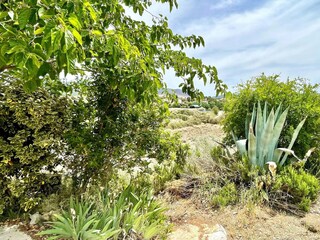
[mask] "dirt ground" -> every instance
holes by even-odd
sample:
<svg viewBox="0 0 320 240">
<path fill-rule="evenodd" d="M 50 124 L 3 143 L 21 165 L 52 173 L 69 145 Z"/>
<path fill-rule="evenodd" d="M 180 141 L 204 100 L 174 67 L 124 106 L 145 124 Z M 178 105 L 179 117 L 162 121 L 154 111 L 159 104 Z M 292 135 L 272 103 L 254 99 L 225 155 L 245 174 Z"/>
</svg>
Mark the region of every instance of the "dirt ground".
<svg viewBox="0 0 320 240">
<path fill-rule="evenodd" d="M 247 240 L 265 240 L 269 239 L 280 240 L 303 240 L 307 239 L 314 240 L 320 240 L 320 201 L 314 204 L 310 212 L 303 217 L 299 217 L 282 212 L 273 210 L 267 207 L 259 206 L 248 207 L 234 206 L 218 210 L 205 207 L 194 200 L 197 196 L 192 196 L 192 193 L 188 194 L 181 194 L 174 189 L 182 189 L 178 185 L 182 186 L 187 183 L 183 180 L 178 180 L 178 182 L 173 183 L 168 188 L 164 198 L 166 199 L 169 209 L 167 213 L 169 217 L 174 225 L 174 230 L 173 235 L 168 239 L 197 240 L 202 240 L 204 232 L 208 229 L 212 229 L 218 224 L 222 225 L 226 231 L 228 239 Z M 200 142 L 214 144 L 211 139 L 221 140 L 223 137 L 223 132 L 220 125 L 205 124 L 174 130 L 181 133 L 183 140 L 192 145 Z M 202 148 L 201 156 L 196 156 L 200 159 L 206 154 Z M 195 145 L 190 147 L 195 150 Z"/>
</svg>

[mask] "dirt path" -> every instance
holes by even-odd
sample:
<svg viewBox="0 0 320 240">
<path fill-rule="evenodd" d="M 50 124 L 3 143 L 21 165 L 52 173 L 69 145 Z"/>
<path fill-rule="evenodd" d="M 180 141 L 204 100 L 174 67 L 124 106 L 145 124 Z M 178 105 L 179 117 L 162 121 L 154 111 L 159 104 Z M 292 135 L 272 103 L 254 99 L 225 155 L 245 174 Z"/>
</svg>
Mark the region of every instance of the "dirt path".
<svg viewBox="0 0 320 240">
<path fill-rule="evenodd" d="M 192 196 L 188 198 L 183 198 L 174 191 L 170 191 L 170 186 L 169 189 L 167 199 L 170 203 L 168 205 L 169 209 L 167 213 L 169 217 L 174 225 L 174 230 L 169 239 L 172 240 L 205 240 L 204 234 L 215 229 L 218 224 L 222 225 L 227 233 L 228 239 L 243 240 L 268 240 L 272 239 L 277 240 L 320 240 L 320 202 L 316 203 L 312 208 L 311 212 L 302 218 L 275 211 L 266 207 L 251 206 L 250 208 L 237 206 L 233 207 L 228 207 L 218 210 L 207 208 L 195 201 L 196 196 Z M 182 135 L 182 139 L 191 145 L 191 149 L 195 151 L 197 149 L 202 153 L 198 156 L 195 154 L 191 160 L 196 161 L 200 160 L 204 161 L 208 157 L 208 151 L 215 143 L 210 139 L 222 140 L 224 134 L 220 125 L 205 124 L 174 130 Z M 173 184 L 175 189 L 181 185 L 186 184 L 181 181 Z"/>
</svg>

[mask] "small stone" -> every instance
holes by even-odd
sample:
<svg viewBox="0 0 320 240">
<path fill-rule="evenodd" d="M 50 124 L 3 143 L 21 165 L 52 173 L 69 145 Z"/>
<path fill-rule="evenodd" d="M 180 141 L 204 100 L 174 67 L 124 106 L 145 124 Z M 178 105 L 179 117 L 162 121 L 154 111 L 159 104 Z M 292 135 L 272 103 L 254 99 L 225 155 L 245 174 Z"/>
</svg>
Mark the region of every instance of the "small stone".
<svg viewBox="0 0 320 240">
<path fill-rule="evenodd" d="M 226 231 L 222 225 L 218 224 L 215 227 L 214 232 L 209 234 L 205 234 L 203 238 L 201 239 L 206 240 L 227 240 L 227 235 Z"/>
<path fill-rule="evenodd" d="M 30 225 L 34 225 L 39 223 L 40 221 L 41 223 L 42 218 L 41 214 L 38 213 L 40 212 L 37 212 L 31 215 L 30 216 L 31 221 L 30 219 Z"/>
</svg>

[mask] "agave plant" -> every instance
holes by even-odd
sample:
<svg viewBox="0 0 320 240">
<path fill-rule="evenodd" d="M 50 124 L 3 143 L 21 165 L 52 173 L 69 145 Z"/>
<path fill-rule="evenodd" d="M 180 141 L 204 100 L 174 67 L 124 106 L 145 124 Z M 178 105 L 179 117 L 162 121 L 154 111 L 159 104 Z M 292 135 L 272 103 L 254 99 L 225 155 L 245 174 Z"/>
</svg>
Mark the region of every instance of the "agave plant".
<svg viewBox="0 0 320 240">
<path fill-rule="evenodd" d="M 251 165 L 257 166 L 261 168 L 266 164 L 274 163 L 281 166 L 286 162 L 288 155 L 292 155 L 295 156 L 293 150 L 291 150 L 304 123 L 306 118 L 301 121 L 296 128 L 293 133 L 291 141 L 287 148 L 278 148 L 278 145 L 281 132 L 285 123 L 288 112 L 288 108 L 281 112 L 281 105 L 279 105 L 275 112 L 273 107 L 268 116 L 267 111 L 267 104 L 266 102 L 263 111 L 261 108 L 260 102 L 258 102 L 258 107 L 254 106 L 250 123 L 246 125 L 246 131 L 247 139 L 235 140 L 236 145 L 238 150 L 242 156 L 247 156 Z M 311 154 L 308 152 L 304 159 L 305 159 Z"/>
</svg>

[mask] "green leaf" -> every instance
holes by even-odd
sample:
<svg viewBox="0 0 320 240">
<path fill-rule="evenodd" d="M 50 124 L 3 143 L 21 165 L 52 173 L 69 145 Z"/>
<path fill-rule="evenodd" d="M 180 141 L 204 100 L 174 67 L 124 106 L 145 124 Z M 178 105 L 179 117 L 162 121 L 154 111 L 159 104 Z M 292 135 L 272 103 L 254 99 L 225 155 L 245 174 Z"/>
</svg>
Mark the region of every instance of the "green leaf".
<svg viewBox="0 0 320 240">
<path fill-rule="evenodd" d="M 2 11 L 4 12 L 0 12 L 0 19 L 4 19 L 3 18 L 7 17 L 8 13 L 9 12 Z"/>
<path fill-rule="evenodd" d="M 25 81 L 24 88 L 27 90 L 25 91 L 31 92 L 35 91 L 37 88 L 38 87 L 35 81 L 30 80 L 26 82 Z"/>
<path fill-rule="evenodd" d="M 99 30 L 92 30 L 92 32 L 90 32 L 94 35 L 98 36 L 102 36 L 103 35 L 101 31 Z"/>
<path fill-rule="evenodd" d="M 254 136 L 253 129 L 252 125 L 251 124 L 249 129 L 248 146 L 248 157 L 253 165 L 258 165 L 259 167 L 259 163 L 257 163 L 257 159 L 256 142 L 256 137 Z"/>
<path fill-rule="evenodd" d="M 45 28 L 44 27 L 40 27 L 42 28 L 39 28 L 36 30 L 34 32 L 35 35 L 39 35 L 43 33 L 41 32 L 43 32 Z"/>
<path fill-rule="evenodd" d="M 89 1 L 85 0 L 84 3 L 84 5 L 89 12 L 90 15 L 92 19 L 96 22 L 97 20 L 97 16 L 96 12 L 92 6 Z"/>
<path fill-rule="evenodd" d="M 27 8 L 28 9 L 23 9 L 18 15 L 18 21 L 20 29 L 24 29 L 27 24 L 28 24 L 31 13 L 31 9 Z"/>
<path fill-rule="evenodd" d="M 75 29 L 79 30 L 83 27 L 82 26 L 76 15 L 72 13 L 68 19 L 70 23 Z"/>
<path fill-rule="evenodd" d="M 266 161 L 265 162 L 265 157 L 267 156 L 269 148 L 268 150 L 269 143 L 270 145 L 272 140 L 273 135 L 274 121 L 274 110 L 272 109 L 270 113 L 266 123 L 263 130 L 261 138 L 262 138 L 261 145 L 263 149 L 262 152 L 262 159 L 264 159 L 264 161 L 261 160 L 260 165 L 262 167 Z M 270 160 L 271 162 L 271 159 Z"/>
<path fill-rule="evenodd" d="M 74 40 L 72 32 L 70 30 L 66 30 L 64 33 L 64 46 L 62 46 L 63 52 L 65 52 L 65 53 L 71 48 L 74 43 Z"/>
<path fill-rule="evenodd" d="M 73 35 L 79 44 L 82 46 L 83 43 L 82 38 L 82 37 L 76 29 L 72 28 L 70 28 L 71 31 Z"/>
</svg>

